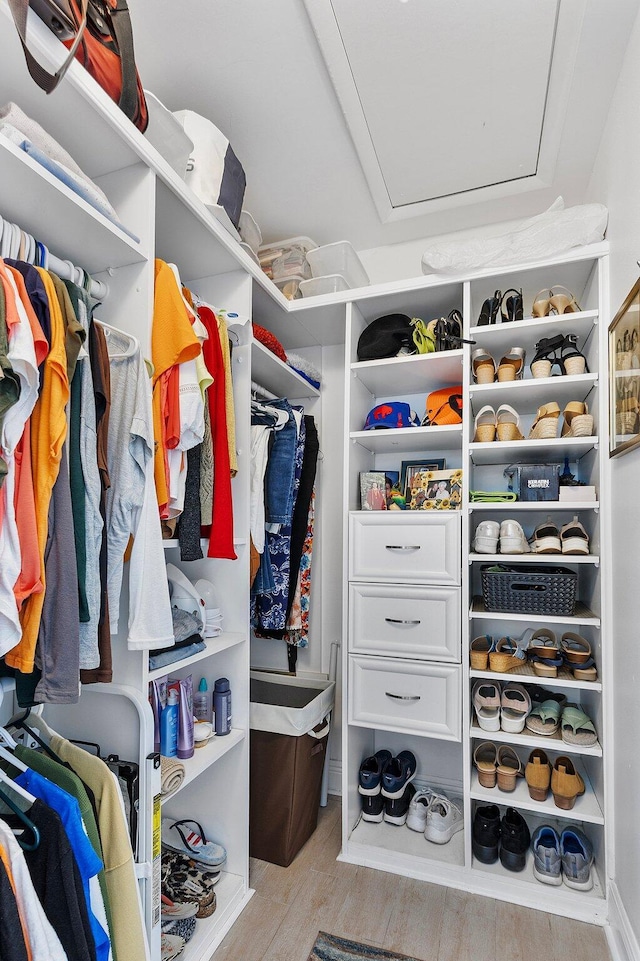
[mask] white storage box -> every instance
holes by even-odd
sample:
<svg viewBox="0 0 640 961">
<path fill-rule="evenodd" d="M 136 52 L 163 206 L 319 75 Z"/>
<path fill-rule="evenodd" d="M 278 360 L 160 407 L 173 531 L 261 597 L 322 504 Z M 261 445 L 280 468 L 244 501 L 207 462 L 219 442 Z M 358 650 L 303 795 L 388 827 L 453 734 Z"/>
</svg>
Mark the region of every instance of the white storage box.
<svg viewBox="0 0 640 961">
<path fill-rule="evenodd" d="M 317 296 L 335 293 L 349 289 L 349 285 L 343 276 L 339 274 L 334 274 L 321 277 L 315 277 L 301 282 L 300 287 L 300 291 L 303 297 Z"/>
<path fill-rule="evenodd" d="M 307 256 L 313 276 L 317 278 L 335 274 L 342 275 L 350 288 L 368 286 L 370 282 L 369 278 L 353 246 L 347 241 L 341 241 L 308 250 Z"/>
<path fill-rule="evenodd" d="M 306 734 L 322 722 L 333 709 L 335 683 L 331 681 L 306 679 L 257 671 L 250 671 L 250 729 L 298 737 Z"/>
</svg>

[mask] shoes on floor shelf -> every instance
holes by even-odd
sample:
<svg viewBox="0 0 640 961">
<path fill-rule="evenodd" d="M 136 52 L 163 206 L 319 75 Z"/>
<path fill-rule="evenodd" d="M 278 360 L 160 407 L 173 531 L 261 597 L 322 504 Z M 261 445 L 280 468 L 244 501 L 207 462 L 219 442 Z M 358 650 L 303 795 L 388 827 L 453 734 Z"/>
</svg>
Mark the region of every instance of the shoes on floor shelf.
<svg viewBox="0 0 640 961">
<path fill-rule="evenodd" d="M 545 884 L 558 886 L 564 882 L 569 887 L 577 890 L 588 891 L 593 888 L 593 878 L 592 871 L 594 859 L 593 848 L 587 836 L 576 827 L 567 828 L 559 835 L 553 827 L 544 824 L 535 830 L 531 843 L 533 855 L 533 874 L 538 881 Z"/>
<path fill-rule="evenodd" d="M 494 804 L 483 806 L 479 805 L 476 809 L 472 827 L 472 847 L 474 858 L 485 864 L 493 864 L 499 859 L 507 870 L 519 872 L 525 868 L 527 854 L 531 840 L 528 825 L 520 813 L 510 806 L 501 817 L 499 808 Z"/>
</svg>

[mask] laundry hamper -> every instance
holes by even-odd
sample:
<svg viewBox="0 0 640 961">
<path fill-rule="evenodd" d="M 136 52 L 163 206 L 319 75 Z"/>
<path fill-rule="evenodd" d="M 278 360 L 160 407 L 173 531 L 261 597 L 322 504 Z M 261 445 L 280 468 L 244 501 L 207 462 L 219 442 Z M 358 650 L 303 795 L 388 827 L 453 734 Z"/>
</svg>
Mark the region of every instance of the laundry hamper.
<svg viewBox="0 0 640 961">
<path fill-rule="evenodd" d="M 329 717 L 334 701 L 334 681 L 310 680 L 274 674 L 251 671 L 250 681 L 250 853 L 253 857 L 286 867 L 290 864 L 316 828 L 320 800 L 322 777 L 330 728 Z"/>
</svg>

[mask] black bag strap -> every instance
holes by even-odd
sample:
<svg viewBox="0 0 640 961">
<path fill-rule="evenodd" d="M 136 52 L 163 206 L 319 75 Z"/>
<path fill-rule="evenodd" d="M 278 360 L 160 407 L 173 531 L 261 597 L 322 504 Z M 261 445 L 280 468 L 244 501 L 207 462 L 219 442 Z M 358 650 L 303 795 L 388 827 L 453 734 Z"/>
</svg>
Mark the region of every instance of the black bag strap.
<svg viewBox="0 0 640 961">
<path fill-rule="evenodd" d="M 138 84 L 134 50 L 133 34 L 129 10 L 125 0 L 118 0 L 115 8 L 108 7 L 114 35 L 117 43 L 121 62 L 121 69 L 122 87 L 118 106 L 131 121 L 135 120 L 138 112 Z"/>
<path fill-rule="evenodd" d="M 86 25 L 88 0 L 80 0 L 81 19 L 75 39 L 66 59 L 54 74 L 49 73 L 36 59 L 28 48 L 26 39 L 27 27 L 27 17 L 29 6 L 28 0 L 8 0 L 9 5 L 24 53 L 29 73 L 38 86 L 47 93 L 51 93 L 58 85 L 63 78 L 75 56 L 79 45 L 82 39 Z"/>
</svg>

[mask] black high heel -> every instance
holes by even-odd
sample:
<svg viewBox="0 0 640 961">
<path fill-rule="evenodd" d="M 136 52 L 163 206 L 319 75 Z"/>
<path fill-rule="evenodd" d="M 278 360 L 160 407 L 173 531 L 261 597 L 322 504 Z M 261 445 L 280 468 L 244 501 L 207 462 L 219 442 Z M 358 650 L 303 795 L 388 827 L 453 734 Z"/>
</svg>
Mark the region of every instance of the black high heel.
<svg viewBox="0 0 640 961">
<path fill-rule="evenodd" d="M 478 326 L 495 324 L 497 315 L 502 299 L 502 291 L 496 290 L 493 296 L 486 299 L 483 303 L 477 323 Z"/>
<path fill-rule="evenodd" d="M 523 299 L 522 290 L 510 289 L 504 293 L 501 302 L 501 323 L 511 322 L 523 319 Z"/>
</svg>

